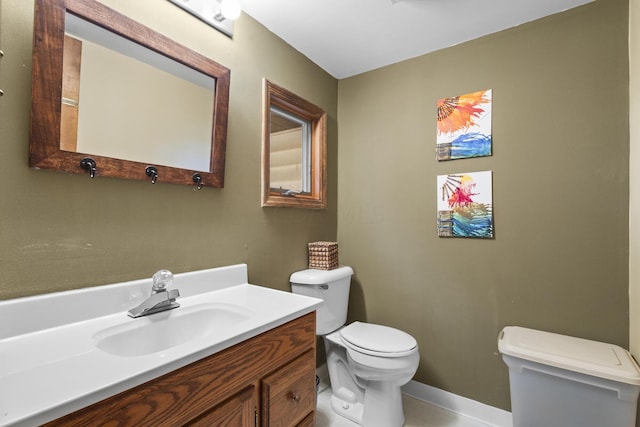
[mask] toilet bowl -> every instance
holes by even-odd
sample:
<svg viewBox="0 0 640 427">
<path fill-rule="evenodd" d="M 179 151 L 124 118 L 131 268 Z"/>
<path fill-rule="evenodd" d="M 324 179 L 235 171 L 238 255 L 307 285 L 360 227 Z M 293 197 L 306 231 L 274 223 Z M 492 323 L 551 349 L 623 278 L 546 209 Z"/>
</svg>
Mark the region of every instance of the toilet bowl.
<svg viewBox="0 0 640 427">
<path fill-rule="evenodd" d="M 419 353 L 415 339 L 402 331 L 384 326 L 359 322 L 355 322 L 324 337 L 325 347 L 327 351 L 327 361 L 332 389 L 331 406 L 335 412 L 365 427 L 402 426 L 404 422 L 404 417 L 401 396 L 401 386 L 409 382 L 415 373 L 419 362 Z"/>
<path fill-rule="evenodd" d="M 404 419 L 400 387 L 410 381 L 417 369 L 419 362 L 419 353 L 416 340 L 410 335 L 400 330 L 385 326 L 361 322 L 355 322 L 345 326 L 350 280 L 353 270 L 349 267 L 341 267 L 334 270 L 305 270 L 291 274 L 292 292 L 323 299 L 323 303 L 317 311 L 316 333 L 324 338 L 327 361 L 332 393 L 331 401 L 332 411 L 360 425 L 367 427 L 399 427 L 403 425 Z"/>
</svg>

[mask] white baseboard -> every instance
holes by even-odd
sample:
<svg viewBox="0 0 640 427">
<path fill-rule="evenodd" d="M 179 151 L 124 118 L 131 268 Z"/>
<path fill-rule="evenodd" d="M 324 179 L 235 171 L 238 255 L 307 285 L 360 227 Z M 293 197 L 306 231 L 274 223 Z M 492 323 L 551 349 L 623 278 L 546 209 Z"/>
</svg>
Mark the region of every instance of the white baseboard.
<svg viewBox="0 0 640 427">
<path fill-rule="evenodd" d="M 493 427 L 511 427 L 513 426 L 510 412 L 481 403 L 428 385 L 417 382 L 412 380 L 401 389 L 403 393 L 414 398 L 445 409 L 465 417 L 473 419 Z M 316 373 L 320 379 L 319 393 L 330 386 L 328 372 L 326 364 L 317 368 Z"/>
<path fill-rule="evenodd" d="M 512 427 L 512 418 L 510 412 L 481 403 L 428 385 L 417 382 L 412 380 L 402 388 L 403 393 L 419 400 L 438 406 L 455 413 L 481 422 L 493 427 Z"/>
</svg>

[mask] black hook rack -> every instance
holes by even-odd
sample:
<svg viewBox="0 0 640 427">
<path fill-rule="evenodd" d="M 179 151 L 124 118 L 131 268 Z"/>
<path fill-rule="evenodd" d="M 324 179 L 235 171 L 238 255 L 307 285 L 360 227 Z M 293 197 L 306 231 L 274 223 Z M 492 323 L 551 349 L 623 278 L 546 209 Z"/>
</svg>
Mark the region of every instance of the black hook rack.
<svg viewBox="0 0 640 427">
<path fill-rule="evenodd" d="M 80 162 L 80 164 L 81 168 L 89 173 L 90 178 L 94 178 L 96 173 L 97 166 L 95 161 L 93 159 L 89 157 L 84 157 Z"/>
<path fill-rule="evenodd" d="M 203 186 L 203 182 L 202 177 L 199 173 L 195 173 L 192 177 L 192 179 L 195 184 L 197 190 L 201 190 Z"/>
<path fill-rule="evenodd" d="M 156 167 L 152 166 L 147 166 L 145 170 L 146 175 L 150 177 L 151 177 L 151 183 L 154 185 L 158 177 L 158 171 Z"/>
</svg>

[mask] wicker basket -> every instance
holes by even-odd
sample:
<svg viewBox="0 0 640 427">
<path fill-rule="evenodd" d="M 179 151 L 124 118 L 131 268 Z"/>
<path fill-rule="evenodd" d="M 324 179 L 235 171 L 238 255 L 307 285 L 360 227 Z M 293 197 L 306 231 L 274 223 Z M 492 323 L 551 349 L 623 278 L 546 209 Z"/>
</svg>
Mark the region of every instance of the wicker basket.
<svg viewBox="0 0 640 427">
<path fill-rule="evenodd" d="M 329 270 L 335 269 L 339 267 L 338 253 L 338 242 L 325 242 L 321 241 L 319 242 L 314 242 L 308 243 L 309 269 Z"/>
</svg>

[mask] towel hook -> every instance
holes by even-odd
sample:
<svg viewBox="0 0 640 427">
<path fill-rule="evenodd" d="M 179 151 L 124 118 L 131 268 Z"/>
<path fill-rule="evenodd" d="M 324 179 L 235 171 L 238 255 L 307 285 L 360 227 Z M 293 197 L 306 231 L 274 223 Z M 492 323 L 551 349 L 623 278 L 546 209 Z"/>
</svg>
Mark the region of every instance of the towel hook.
<svg viewBox="0 0 640 427">
<path fill-rule="evenodd" d="M 88 172 L 89 172 L 90 178 L 94 178 L 96 173 L 96 167 L 97 169 L 96 163 L 93 159 L 89 157 L 86 157 L 81 160 L 80 165 L 82 169 Z"/>
<path fill-rule="evenodd" d="M 152 166 L 147 166 L 145 170 L 146 175 L 150 177 L 151 177 L 151 183 L 154 185 L 158 177 L 158 171 L 156 167 Z"/>
<path fill-rule="evenodd" d="M 203 182 L 202 177 L 199 173 L 195 173 L 192 177 L 193 182 L 194 181 L 197 190 L 201 190 L 203 186 Z"/>
</svg>

